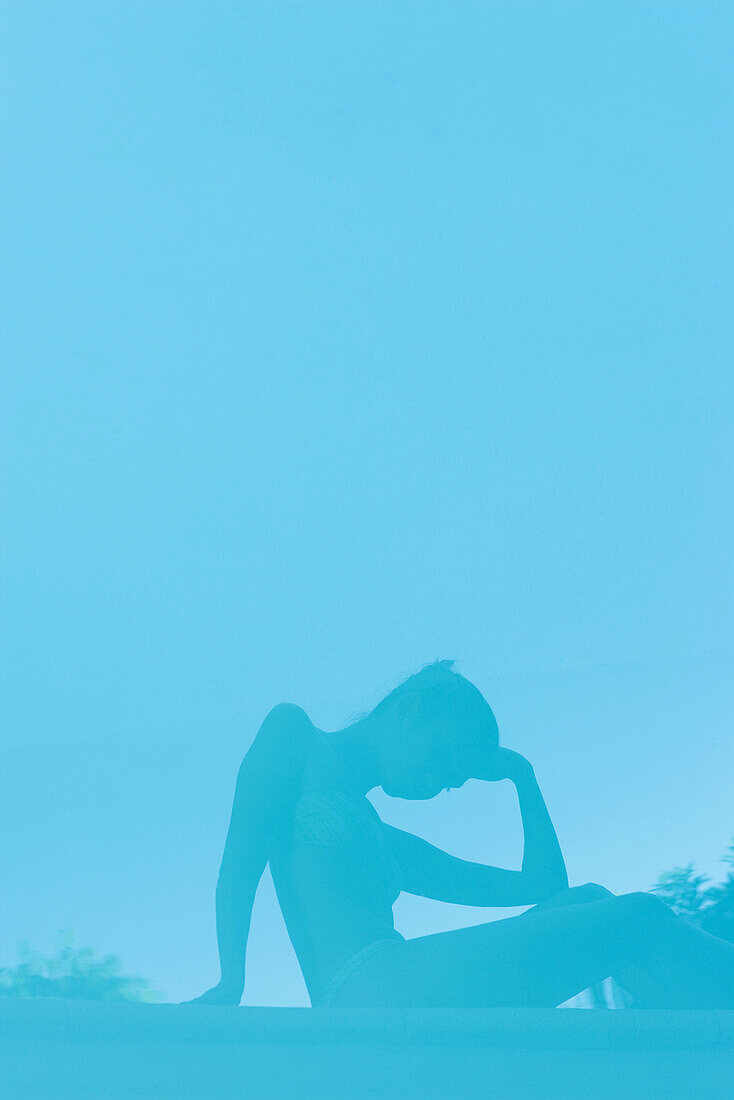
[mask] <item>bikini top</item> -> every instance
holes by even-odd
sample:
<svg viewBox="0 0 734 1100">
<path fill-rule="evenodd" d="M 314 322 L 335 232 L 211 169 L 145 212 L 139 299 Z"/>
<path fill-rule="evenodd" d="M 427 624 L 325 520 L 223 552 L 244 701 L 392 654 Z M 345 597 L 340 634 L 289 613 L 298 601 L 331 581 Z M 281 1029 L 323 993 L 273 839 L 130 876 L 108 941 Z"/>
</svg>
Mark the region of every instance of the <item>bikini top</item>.
<svg viewBox="0 0 734 1100">
<path fill-rule="evenodd" d="M 350 866 L 354 872 L 354 884 L 365 901 L 371 902 L 370 907 L 380 911 L 390 908 L 400 893 L 402 876 L 385 835 L 385 827 L 375 809 L 366 797 L 355 797 L 337 788 L 306 792 L 297 800 L 292 816 L 291 843 L 323 846 L 339 854 L 337 858 Z"/>
</svg>

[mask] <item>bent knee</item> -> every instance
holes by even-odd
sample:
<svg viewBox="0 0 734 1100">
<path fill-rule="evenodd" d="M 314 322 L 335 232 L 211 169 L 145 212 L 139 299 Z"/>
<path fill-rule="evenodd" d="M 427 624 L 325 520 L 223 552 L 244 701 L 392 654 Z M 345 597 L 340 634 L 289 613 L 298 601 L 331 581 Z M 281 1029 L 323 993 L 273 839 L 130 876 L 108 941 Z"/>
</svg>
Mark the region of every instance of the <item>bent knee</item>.
<svg viewBox="0 0 734 1100">
<path fill-rule="evenodd" d="M 614 897 L 611 891 L 600 885 L 595 883 L 587 883 L 570 888 L 558 897 L 563 899 L 566 904 L 586 903 Z"/>
<path fill-rule="evenodd" d="M 587 883 L 573 889 L 578 895 L 580 900 L 591 901 L 616 896 L 606 888 L 596 883 Z"/>
<path fill-rule="evenodd" d="M 536 906 L 530 912 L 540 909 L 560 908 L 572 905 L 587 903 L 613 897 L 615 896 L 604 887 L 594 883 L 587 883 L 582 885 L 568 888 L 546 898 Z"/>
<path fill-rule="evenodd" d="M 659 897 L 655 894 L 643 891 L 637 891 L 617 896 L 617 900 L 624 908 L 640 915 L 660 917 L 673 915 L 669 906 Z"/>
</svg>

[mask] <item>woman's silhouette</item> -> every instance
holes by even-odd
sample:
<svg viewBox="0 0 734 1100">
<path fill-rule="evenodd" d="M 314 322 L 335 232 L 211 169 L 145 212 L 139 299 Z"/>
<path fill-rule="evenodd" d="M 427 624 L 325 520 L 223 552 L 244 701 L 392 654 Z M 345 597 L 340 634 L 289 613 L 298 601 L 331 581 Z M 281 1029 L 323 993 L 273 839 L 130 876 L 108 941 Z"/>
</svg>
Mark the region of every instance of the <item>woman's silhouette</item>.
<svg viewBox="0 0 734 1100">
<path fill-rule="evenodd" d="M 314 1005 L 415 1006 L 554 1006 L 611 975 L 644 1007 L 734 1008 L 734 946 L 689 925 L 652 894 L 637 893 L 615 896 L 593 884 L 570 889 L 556 834 L 529 761 L 514 751 L 500 747 L 494 714 L 479 690 L 453 670 L 451 661 L 437 661 L 407 679 L 366 716 L 335 734 L 318 730 L 299 706 L 281 703 L 268 714 L 240 768 L 216 894 L 217 935 L 221 968 L 220 983 L 195 1000 L 205 1004 L 239 1004 L 245 984 L 245 948 L 256 887 L 268 861 L 285 921 Z M 516 785 L 524 832 L 524 852 L 521 870 L 501 869 L 461 860 L 410 834 L 384 824 L 365 795 L 377 785 L 394 797 L 425 800 L 472 777 L 490 782 L 508 779 Z M 476 906 L 535 906 L 520 916 L 408 940 L 395 931 L 391 906 L 401 890 L 435 899 Z"/>
</svg>

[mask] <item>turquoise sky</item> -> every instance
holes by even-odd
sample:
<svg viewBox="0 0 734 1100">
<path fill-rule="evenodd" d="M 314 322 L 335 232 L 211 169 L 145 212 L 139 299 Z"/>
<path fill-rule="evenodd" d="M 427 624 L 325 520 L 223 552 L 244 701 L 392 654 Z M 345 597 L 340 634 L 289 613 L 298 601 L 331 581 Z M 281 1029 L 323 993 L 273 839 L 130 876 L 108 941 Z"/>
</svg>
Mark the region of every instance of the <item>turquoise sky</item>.
<svg viewBox="0 0 734 1100">
<path fill-rule="evenodd" d="M 168 998 L 194 996 L 217 979 L 212 898 L 238 764 L 267 710 L 279 700 L 299 702 L 320 727 L 334 730 L 427 660 L 452 657 L 494 705 L 504 742 L 531 757 L 557 826 L 573 882 L 599 881 L 617 892 L 648 887 L 663 868 L 693 860 L 711 873 L 734 832 L 732 710 L 732 90 L 732 3 L 242 2 L 14 2 L 2 5 L 2 404 L 2 753 L 0 966 L 13 960 L 17 940 L 48 948 L 60 927 L 151 979 Z M 522 835 L 511 786 L 476 783 L 426 804 L 374 799 L 383 815 L 468 858 L 518 866 Z M 303 1003 L 303 988 L 266 888 L 256 910 L 248 1001 Z M 507 914 L 400 898 L 397 927 L 412 935 Z"/>
</svg>

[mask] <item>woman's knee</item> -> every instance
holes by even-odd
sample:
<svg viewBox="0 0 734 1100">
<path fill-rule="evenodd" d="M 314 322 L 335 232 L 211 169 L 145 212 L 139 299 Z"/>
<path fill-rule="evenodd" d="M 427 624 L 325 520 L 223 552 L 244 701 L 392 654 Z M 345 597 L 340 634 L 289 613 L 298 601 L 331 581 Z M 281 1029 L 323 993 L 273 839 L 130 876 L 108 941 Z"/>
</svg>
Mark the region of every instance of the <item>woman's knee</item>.
<svg viewBox="0 0 734 1100">
<path fill-rule="evenodd" d="M 587 883 L 573 889 L 573 892 L 581 902 L 594 901 L 616 896 L 606 888 L 596 883 Z"/>
<path fill-rule="evenodd" d="M 637 891 L 617 896 L 616 900 L 621 910 L 640 920 L 652 920 L 669 919 L 674 913 L 664 901 L 654 894 L 642 891 Z"/>
<path fill-rule="evenodd" d="M 557 895 L 551 900 L 557 900 L 557 904 L 581 904 L 600 900 L 614 896 L 611 891 L 600 885 L 595 883 L 587 883 L 575 887 L 571 887 Z"/>
<path fill-rule="evenodd" d="M 604 887 L 594 883 L 587 883 L 580 886 L 568 888 L 546 898 L 531 909 L 528 913 L 551 909 L 592 902 L 615 896 Z"/>
</svg>

